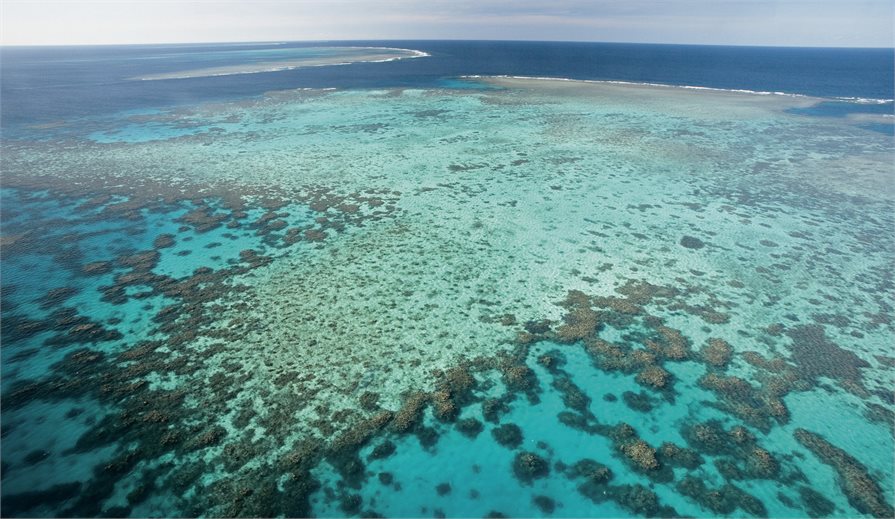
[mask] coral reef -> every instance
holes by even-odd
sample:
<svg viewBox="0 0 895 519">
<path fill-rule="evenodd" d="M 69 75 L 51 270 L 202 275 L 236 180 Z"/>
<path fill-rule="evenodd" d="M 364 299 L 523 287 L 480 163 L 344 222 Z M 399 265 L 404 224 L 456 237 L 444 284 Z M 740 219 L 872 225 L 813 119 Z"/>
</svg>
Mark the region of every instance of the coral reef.
<svg viewBox="0 0 895 519">
<path fill-rule="evenodd" d="M 716 368 L 726 368 L 732 357 L 732 348 L 727 342 L 717 338 L 713 338 L 708 340 L 707 344 L 703 347 L 700 353 L 701 358 L 708 364 Z"/>
<path fill-rule="evenodd" d="M 639 383 L 645 386 L 655 389 L 664 389 L 668 383 L 671 376 L 666 370 L 658 366 L 650 365 L 638 373 L 635 379 Z"/>
<path fill-rule="evenodd" d="M 511 390 L 518 391 L 523 391 L 533 389 L 537 384 L 537 378 L 533 370 L 524 364 L 507 365 L 503 370 L 504 378 L 506 384 Z"/>
<path fill-rule="evenodd" d="M 392 455 L 396 450 L 396 446 L 391 440 L 386 440 L 375 447 L 370 454 L 369 457 L 370 460 L 379 459 L 383 459 L 388 457 Z"/>
<path fill-rule="evenodd" d="M 175 236 L 171 234 L 166 233 L 158 235 L 154 240 L 153 245 L 154 249 L 159 249 L 173 247 L 175 244 Z"/>
<path fill-rule="evenodd" d="M 80 289 L 73 287 L 59 287 L 48 291 L 44 296 L 37 300 L 41 309 L 48 309 L 60 305 L 70 298 L 74 296 L 80 292 Z"/>
<path fill-rule="evenodd" d="M 549 515 L 553 513 L 556 508 L 556 504 L 555 500 L 547 496 L 542 495 L 538 495 L 533 498 L 533 502 L 542 513 Z"/>
<path fill-rule="evenodd" d="M 702 479 L 688 475 L 676 484 L 676 489 L 682 494 L 689 497 L 713 513 L 726 515 L 731 514 L 738 508 L 753 516 L 760 517 L 767 517 L 768 513 L 764 505 L 759 500 L 733 485 L 727 484 L 715 490 L 707 487 Z"/>
<path fill-rule="evenodd" d="M 799 495 L 805 510 L 811 518 L 827 517 L 833 514 L 835 510 L 835 505 L 820 493 L 806 486 L 799 486 Z"/>
<path fill-rule="evenodd" d="M 558 420 L 581 432 L 611 437 L 615 454 L 655 483 L 667 483 L 678 472 L 698 470 L 706 453 L 728 482 L 713 490 L 698 479 L 680 479 L 676 488 L 715 513 L 767 514 L 761 502 L 730 483 L 742 479 L 785 479 L 788 459 L 759 446 L 754 434 L 744 427 L 723 428 L 720 422 L 696 424 L 682 431 L 690 449 L 667 442 L 656 448 L 639 438 L 632 427 L 602 424 L 588 409 L 614 406 L 591 401 L 593 387 L 575 385 L 563 354 L 530 355 L 540 341 L 558 341 L 564 353 L 583 347 L 598 368 L 635 379 L 645 389 L 636 394 L 621 385 L 603 399 L 610 403 L 620 394 L 628 406 L 645 413 L 675 396 L 672 363 L 694 360 L 710 368 L 699 384 L 718 395 L 720 410 L 741 418 L 751 427 L 764 431 L 788 419 L 783 397 L 790 392 L 808 389 L 829 377 L 857 395 L 871 387 L 869 364 L 834 344 L 821 325 L 780 324 L 738 331 L 748 346 L 755 331 L 770 352 L 785 350 L 790 339 L 789 356 L 766 359 L 754 351 L 736 354 L 757 371 L 754 381 L 724 374 L 734 357 L 731 345 L 712 337 L 695 355 L 687 335 L 665 324 L 690 315 L 701 319 L 700 337 L 724 336 L 727 313 L 743 300 L 723 301 L 724 292 L 699 288 L 698 277 L 717 285 L 719 275 L 688 266 L 693 279 L 676 279 L 670 287 L 629 279 L 611 297 L 570 290 L 561 304 L 563 316 L 538 320 L 535 307 L 506 308 L 483 291 L 484 303 L 470 302 L 469 311 L 518 334 L 512 355 L 497 356 L 475 363 L 461 359 L 456 367 L 432 372 L 432 385 L 404 395 L 403 404 L 392 414 L 395 395 L 368 390 L 369 378 L 358 379 L 349 390 L 333 389 L 323 372 L 301 372 L 307 353 L 322 346 L 295 336 L 283 340 L 298 354 L 291 359 L 267 358 L 254 367 L 241 365 L 239 356 L 221 354 L 259 341 L 249 293 L 241 303 L 240 276 L 272 263 L 280 248 L 327 247 L 351 225 L 369 224 L 394 212 L 397 193 L 372 191 L 340 196 L 325 188 L 301 191 L 246 189 L 247 196 L 235 195 L 233 186 L 197 185 L 195 192 L 223 197 L 183 200 L 183 186 L 153 185 L 148 175 L 129 184 L 112 177 L 101 183 L 75 171 L 80 181 L 62 189 L 68 195 L 92 193 L 81 209 L 102 209 L 103 217 L 138 223 L 145 211 L 187 210 L 177 235 L 159 234 L 151 245 L 118 248 L 110 260 L 84 263 L 67 251 L 66 268 L 80 275 L 105 276 L 102 298 L 124 312 L 126 303 L 165 305 L 151 317 L 150 340 L 130 341 L 132 323 L 89 319 L 62 305 L 76 293 L 74 287 L 56 287 L 35 303 L 56 311 L 45 319 L 28 319 L 3 309 L 3 340 L 49 334 L 45 344 L 64 350 L 46 378 L 15 381 L 3 394 L 4 410 L 16 410 L 34 402 L 93 399 L 116 410 L 90 425 L 71 453 L 86 453 L 121 442 L 121 446 L 81 488 L 61 488 L 47 495 L 4 495 L 3 513 L 26 514 L 34 500 L 66 504 L 69 515 L 125 514 L 156 492 L 195 496 L 178 504 L 182 510 L 237 516 L 311 516 L 308 497 L 318 486 L 310 471 L 326 458 L 342 477 L 329 497 L 346 514 L 374 515 L 355 491 L 371 479 L 400 488 L 390 473 L 369 474 L 358 452 L 370 444 L 368 460 L 384 460 L 394 454 L 400 435 L 415 434 L 425 448 L 435 445 L 441 432 L 452 427 L 472 438 L 485 429 L 477 418 L 466 418 L 479 402 L 495 442 L 514 450 L 523 446 L 523 431 L 517 424 L 499 422 L 522 393 L 530 397 L 541 390 L 537 375 L 546 370 L 566 409 Z M 638 515 L 676 515 L 646 485 L 612 485 L 612 471 L 592 459 L 559 470 L 581 480 L 579 491 L 596 502 L 614 500 Z M 835 469 L 857 509 L 891 514 L 891 508 L 865 468 L 846 453 L 805 433 L 799 440 Z M 211 232 L 228 232 L 186 258 L 218 253 L 241 232 L 261 238 L 230 261 L 223 259 L 182 278 L 158 273 L 161 255 L 177 253 L 168 249 Z M 376 321 L 380 315 L 347 312 L 324 322 L 324 313 L 281 315 L 283 320 L 314 322 L 336 338 L 348 337 L 344 323 L 360 320 L 388 338 L 399 323 Z M 513 474 L 524 483 L 549 475 L 552 451 L 514 452 Z M 804 485 L 799 491 L 808 514 L 832 514 L 832 504 Z M 724 248 L 686 235 L 679 243 L 693 259 Z M 127 508 L 102 508 L 125 476 L 135 483 L 127 493 Z M 24 236 L 4 240 L 4 258 L 33 247 L 38 238 Z M 418 344 L 452 347 L 451 341 L 421 326 Z M 327 370 L 360 360 L 347 347 L 333 352 Z M 575 285 L 610 286 L 600 273 L 577 271 Z M 306 204 L 312 217 L 297 224 L 284 207 L 294 202 Z M 180 461 L 176 468 L 146 469 L 167 454 Z M 548 496 L 535 496 L 535 506 L 552 514 L 557 504 Z M 632 258 L 631 271 L 649 272 L 649 259 Z M 506 393 L 495 375 L 491 382 L 475 382 L 493 369 L 504 378 Z M 423 315 L 442 302 L 432 297 L 419 306 Z M 334 396 L 349 408 L 330 406 L 317 394 Z M 181 391 L 161 391 L 172 380 L 186 380 Z M 34 451 L 24 461 L 44 464 L 42 451 Z M 258 406 L 239 397 L 242 392 L 257 394 Z M 403 296 L 410 299 L 419 288 L 409 282 Z M 438 423 L 423 425 L 427 406 Z M 217 471 L 221 479 L 210 484 L 202 475 Z M 823 323 L 848 322 L 828 313 Z M 435 489 L 444 496 L 452 489 L 444 482 Z M 230 322 L 215 322 L 225 308 Z M 473 230 L 490 225 L 477 217 Z M 690 232 L 705 237 L 713 234 L 694 228 Z M 421 259 L 414 267 L 433 269 Z M 418 345 L 395 342 L 396 349 Z M 394 233 L 407 232 L 403 221 Z M 253 433 L 269 440 L 252 441 Z M 417 364 L 429 361 L 420 353 Z"/>
<path fill-rule="evenodd" d="M 619 448 L 624 455 L 644 471 L 653 470 L 658 468 L 659 464 L 656 458 L 656 454 L 654 449 L 642 440 L 637 439 L 632 441 L 621 444 Z"/>
<path fill-rule="evenodd" d="M 747 423 L 764 431 L 769 431 L 773 420 L 779 423 L 786 423 L 789 418 L 789 413 L 781 397 L 788 392 L 788 388 L 784 387 L 777 389 L 775 384 L 768 384 L 763 387 L 756 387 L 740 377 L 719 375 L 715 373 L 708 373 L 699 379 L 698 383 L 701 387 L 716 392 L 722 399 L 720 406 L 725 410 L 741 418 Z"/>
<path fill-rule="evenodd" d="M 627 406 L 633 410 L 643 413 L 647 413 L 651 412 L 656 404 L 656 400 L 644 391 L 640 391 L 638 394 L 630 391 L 625 391 L 622 395 L 623 400 Z"/>
<path fill-rule="evenodd" d="M 599 326 L 598 314 L 591 308 L 588 296 L 579 291 L 573 290 L 568 293 L 565 301 L 559 304 L 567 309 L 563 324 L 557 327 L 555 333 L 560 341 L 569 343 L 590 337 L 596 332 Z"/>
<path fill-rule="evenodd" d="M 796 366 L 797 371 L 810 381 L 820 377 L 825 377 L 838 381 L 844 389 L 854 392 L 860 395 L 865 393 L 862 369 L 871 366 L 868 362 L 862 359 L 852 352 L 842 348 L 828 339 L 822 325 L 799 325 L 786 330 L 786 334 L 792 339 L 791 350 L 791 360 Z"/>
<path fill-rule="evenodd" d="M 698 238 L 686 235 L 681 238 L 680 243 L 681 247 L 682 246 L 689 249 L 700 249 L 706 246 L 704 242 Z"/>
<path fill-rule="evenodd" d="M 519 481 L 526 485 L 530 485 L 534 479 L 544 478 L 548 476 L 550 472 L 550 467 L 548 462 L 543 458 L 532 452 L 524 451 L 517 454 L 514 459 L 512 466 L 513 473 Z"/>
<path fill-rule="evenodd" d="M 393 429 L 397 432 L 407 432 L 414 428 L 420 421 L 422 417 L 422 411 L 428 400 L 428 396 L 424 393 L 412 393 L 405 401 L 401 409 L 396 413 L 392 422 Z"/>
<path fill-rule="evenodd" d="M 886 495 L 877 483 L 872 478 L 864 465 L 843 450 L 830 443 L 818 434 L 800 428 L 795 430 L 794 437 L 823 462 L 831 466 L 838 475 L 838 481 L 850 504 L 861 513 L 871 515 L 878 518 L 895 516 L 895 511 L 886 499 Z"/>
<path fill-rule="evenodd" d="M 474 438 L 478 436 L 478 434 L 482 432 L 484 427 L 481 421 L 474 418 L 465 418 L 457 421 L 457 428 L 465 437 Z"/>
<path fill-rule="evenodd" d="M 491 433 L 497 443 L 509 448 L 514 449 L 521 445 L 523 440 L 523 434 L 521 428 L 514 424 L 503 424 L 492 429 Z"/>
<path fill-rule="evenodd" d="M 556 373 L 552 385 L 555 389 L 561 393 L 563 402 L 566 408 L 574 410 L 585 414 L 589 414 L 589 407 L 591 400 L 579 387 L 574 384 L 568 375 Z"/>
<path fill-rule="evenodd" d="M 636 514 L 648 517 L 678 517 L 679 515 L 674 509 L 660 504 L 657 495 L 646 487 L 638 484 L 632 485 L 621 485 L 610 488 L 611 498 L 624 507 Z"/>
<path fill-rule="evenodd" d="M 694 450 L 676 445 L 670 442 L 664 442 L 657 451 L 657 457 L 661 463 L 694 470 L 705 462 L 700 455 Z"/>
<path fill-rule="evenodd" d="M 566 470 L 566 475 L 571 478 L 582 478 L 589 482 L 597 484 L 604 484 L 609 482 L 613 477 L 612 471 L 604 465 L 594 460 L 588 459 L 581 459 Z"/>
<path fill-rule="evenodd" d="M 611 430 L 610 435 L 614 442 L 616 450 L 622 454 L 625 460 L 637 470 L 648 473 L 658 471 L 660 465 L 656 456 L 656 450 L 644 441 L 638 437 L 636 431 L 628 424 L 622 423 Z"/>
<path fill-rule="evenodd" d="M 79 482 L 74 482 L 70 483 L 55 485 L 45 490 L 24 492 L 22 493 L 4 496 L 0 508 L 2 508 L 2 515 L 6 517 L 18 516 L 31 509 L 39 505 L 58 504 L 77 496 L 83 485 Z"/>
<path fill-rule="evenodd" d="M 496 424 L 499 423 L 500 417 L 503 414 L 507 413 L 509 411 L 509 407 L 503 399 L 490 398 L 484 400 L 482 403 L 482 413 L 486 421 Z"/>
<path fill-rule="evenodd" d="M 750 477 L 757 479 L 773 479 L 779 474 L 779 465 L 775 458 L 765 449 L 758 447 L 752 447 L 746 455 L 746 470 Z"/>
</svg>

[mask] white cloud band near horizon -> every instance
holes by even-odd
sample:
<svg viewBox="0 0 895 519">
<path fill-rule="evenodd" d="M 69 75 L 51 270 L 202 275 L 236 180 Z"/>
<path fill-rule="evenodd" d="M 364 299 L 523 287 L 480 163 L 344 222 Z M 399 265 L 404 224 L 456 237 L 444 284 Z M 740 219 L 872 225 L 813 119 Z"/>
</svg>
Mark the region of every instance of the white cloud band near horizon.
<svg viewBox="0 0 895 519">
<path fill-rule="evenodd" d="M 424 39 L 532 40 L 597 41 L 706 44 L 859 47 L 893 47 L 893 0 L 607 0 L 386 0 L 216 0 L 4 0 L 0 5 L 0 43 L 7 45 L 43 45 L 328 40 L 401 40 Z"/>
</svg>

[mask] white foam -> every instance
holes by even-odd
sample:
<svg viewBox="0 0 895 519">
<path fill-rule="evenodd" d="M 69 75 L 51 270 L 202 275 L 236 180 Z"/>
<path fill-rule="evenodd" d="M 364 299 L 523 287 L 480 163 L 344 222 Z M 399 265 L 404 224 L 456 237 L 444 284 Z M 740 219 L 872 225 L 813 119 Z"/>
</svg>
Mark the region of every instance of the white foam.
<svg viewBox="0 0 895 519">
<path fill-rule="evenodd" d="M 850 97 L 835 97 L 835 99 L 839 101 L 850 102 L 858 104 L 890 104 L 895 103 L 895 99 L 884 99 L 872 98 Z"/>
</svg>

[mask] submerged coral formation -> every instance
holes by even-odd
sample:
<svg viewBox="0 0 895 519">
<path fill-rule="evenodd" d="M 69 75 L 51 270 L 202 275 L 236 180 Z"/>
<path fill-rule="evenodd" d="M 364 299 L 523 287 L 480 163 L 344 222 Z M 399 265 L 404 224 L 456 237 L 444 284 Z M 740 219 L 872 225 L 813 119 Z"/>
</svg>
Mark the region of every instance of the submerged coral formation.
<svg viewBox="0 0 895 519">
<path fill-rule="evenodd" d="M 824 462 L 832 466 L 838 475 L 840 484 L 849 501 L 861 513 L 868 514 L 878 518 L 895 516 L 895 509 L 888 503 L 886 494 L 869 474 L 866 468 L 861 463 L 844 451 L 825 440 L 822 436 L 800 428 L 795 431 L 794 435 L 797 440 Z"/>
<path fill-rule="evenodd" d="M 83 135 L 66 142 L 4 141 L 3 236 L 3 515 L 140 516 L 335 516 L 634 515 L 661 516 L 893 515 L 886 491 L 892 486 L 890 417 L 893 407 L 887 360 L 892 306 L 886 262 L 892 203 L 878 172 L 891 156 L 888 144 L 840 121 L 814 121 L 786 113 L 794 99 L 499 78 L 482 90 L 300 91 L 140 117 L 187 125 L 221 124 L 226 130 L 141 142 L 98 143 Z M 868 440 L 862 448 L 808 431 L 819 409 Z M 857 171 L 847 186 L 837 183 L 835 170 Z M 824 467 L 832 467 L 841 489 L 825 484 Z"/>
</svg>

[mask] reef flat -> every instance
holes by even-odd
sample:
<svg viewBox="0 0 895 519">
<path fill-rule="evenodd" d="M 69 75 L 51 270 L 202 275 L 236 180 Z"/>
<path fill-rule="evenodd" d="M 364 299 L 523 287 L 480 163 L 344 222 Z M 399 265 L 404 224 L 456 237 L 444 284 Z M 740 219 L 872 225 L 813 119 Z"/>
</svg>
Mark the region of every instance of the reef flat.
<svg viewBox="0 0 895 519">
<path fill-rule="evenodd" d="M 409 49 L 377 47 L 309 47 L 301 48 L 266 49 L 261 51 L 232 51 L 228 54 L 235 54 L 242 57 L 243 63 L 232 64 L 137 76 L 131 79 L 140 80 L 156 80 L 181 79 L 272 72 L 308 67 L 315 67 L 367 62 L 382 62 L 428 56 L 425 52 Z"/>
<path fill-rule="evenodd" d="M 3 144 L 3 515 L 227 516 L 698 516 L 891 516 L 893 480 L 892 234 L 895 212 L 892 138 L 842 119 L 799 115 L 820 99 L 641 85 L 517 78 L 476 78 L 459 88 L 278 91 L 256 99 L 195 105 L 103 119 L 65 121 Z"/>
</svg>

